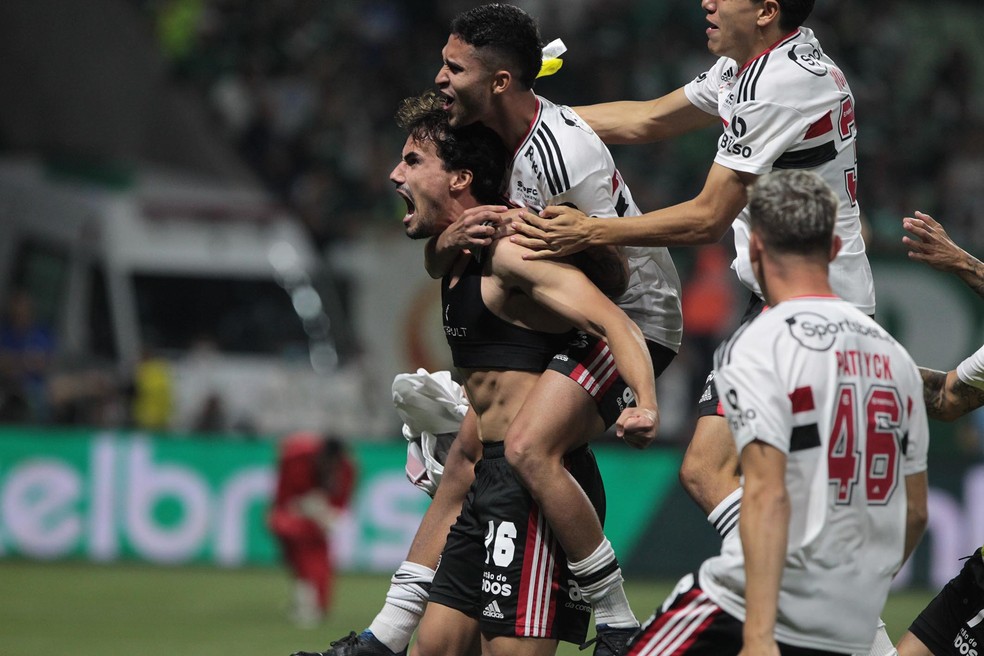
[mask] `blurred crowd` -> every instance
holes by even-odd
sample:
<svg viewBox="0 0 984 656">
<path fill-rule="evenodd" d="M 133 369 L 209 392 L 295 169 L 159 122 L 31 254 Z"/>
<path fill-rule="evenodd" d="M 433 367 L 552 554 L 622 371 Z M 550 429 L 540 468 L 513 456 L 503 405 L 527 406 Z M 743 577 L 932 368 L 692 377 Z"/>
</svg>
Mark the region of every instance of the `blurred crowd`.
<svg viewBox="0 0 984 656">
<path fill-rule="evenodd" d="M 398 101 L 433 85 L 451 16 L 475 2 L 452 0 L 137 0 L 154 24 L 176 83 L 195 87 L 213 110 L 215 122 L 258 176 L 302 217 L 320 246 L 370 228 L 399 230 L 392 218 L 403 211 L 386 180 L 401 138 L 391 119 Z M 984 245 L 984 234 L 973 230 L 973 219 L 984 197 L 976 186 L 984 167 L 984 109 L 981 95 L 981 44 L 974 27 L 984 21 L 984 9 L 975 3 L 950 0 L 932 5 L 916 2 L 862 3 L 845 0 L 819 0 L 809 22 L 852 83 L 860 128 L 860 198 L 873 230 L 872 248 L 897 248 L 897 218 L 919 207 L 945 217 L 953 236 L 973 249 Z M 704 20 L 699 0 L 515 0 L 539 19 L 544 40 L 562 37 L 569 48 L 560 74 L 541 80 L 537 89 L 552 99 L 574 105 L 610 100 L 654 98 L 689 81 L 713 60 L 705 49 Z M 703 179 L 715 139 L 708 133 L 656 147 L 615 149 L 616 158 L 642 209 L 648 210 L 692 196 Z"/>
</svg>

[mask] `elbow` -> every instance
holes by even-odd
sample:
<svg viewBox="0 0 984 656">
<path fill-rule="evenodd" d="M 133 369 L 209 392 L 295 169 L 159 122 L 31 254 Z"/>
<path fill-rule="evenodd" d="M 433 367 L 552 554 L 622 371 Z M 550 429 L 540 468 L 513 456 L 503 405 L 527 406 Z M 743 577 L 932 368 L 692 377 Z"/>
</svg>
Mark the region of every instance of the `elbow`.
<svg viewBox="0 0 984 656">
<path fill-rule="evenodd" d="M 695 240 L 697 245 L 709 245 L 719 242 L 726 235 L 731 223 L 730 221 L 721 222 L 717 221 L 702 226 Z"/>
<path fill-rule="evenodd" d="M 728 208 L 717 207 L 712 203 L 697 202 L 699 220 L 695 222 L 693 230 L 693 242 L 698 245 L 705 245 L 719 242 L 727 233 L 741 208 L 733 212 Z"/>
</svg>

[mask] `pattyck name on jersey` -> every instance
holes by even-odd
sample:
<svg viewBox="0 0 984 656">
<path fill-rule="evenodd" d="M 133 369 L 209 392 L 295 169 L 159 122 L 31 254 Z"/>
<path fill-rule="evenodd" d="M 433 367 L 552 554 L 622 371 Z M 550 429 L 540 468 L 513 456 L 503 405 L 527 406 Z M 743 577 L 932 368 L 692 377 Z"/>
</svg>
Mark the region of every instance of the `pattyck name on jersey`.
<svg viewBox="0 0 984 656">
<path fill-rule="evenodd" d="M 891 367 L 891 361 L 888 355 L 880 353 L 871 353 L 856 349 L 852 350 L 844 350 L 835 352 L 838 368 L 838 375 L 843 376 L 856 376 L 886 380 L 894 380 Z"/>
</svg>

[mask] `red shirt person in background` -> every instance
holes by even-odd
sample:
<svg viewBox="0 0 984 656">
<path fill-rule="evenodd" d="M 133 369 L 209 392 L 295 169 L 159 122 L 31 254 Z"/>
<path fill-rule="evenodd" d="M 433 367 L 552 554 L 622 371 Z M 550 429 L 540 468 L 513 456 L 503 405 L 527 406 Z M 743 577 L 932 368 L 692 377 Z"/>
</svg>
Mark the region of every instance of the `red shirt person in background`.
<svg viewBox="0 0 984 656">
<path fill-rule="evenodd" d="M 348 506 L 355 484 L 356 470 L 342 442 L 334 437 L 311 432 L 298 432 L 286 436 L 281 444 L 276 493 L 268 518 L 268 526 L 279 542 L 284 560 L 294 579 L 294 597 L 290 615 L 297 624 L 316 625 L 324 616 L 330 604 L 333 574 L 328 535 L 340 512 Z"/>
</svg>

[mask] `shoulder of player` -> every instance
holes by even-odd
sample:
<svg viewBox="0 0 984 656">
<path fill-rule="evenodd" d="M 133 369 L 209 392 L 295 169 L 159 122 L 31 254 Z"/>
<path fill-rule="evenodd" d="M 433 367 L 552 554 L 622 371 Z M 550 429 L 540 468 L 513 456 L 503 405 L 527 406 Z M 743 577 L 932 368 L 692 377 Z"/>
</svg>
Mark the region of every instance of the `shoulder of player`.
<svg viewBox="0 0 984 656">
<path fill-rule="evenodd" d="M 763 313 L 738 327 L 718 348 L 715 355 L 715 368 L 725 367 L 736 361 L 749 358 L 757 359 L 764 356 L 768 350 L 764 346 L 774 341 L 774 333 L 776 329 L 771 320 L 766 319 L 767 313 Z"/>
<path fill-rule="evenodd" d="M 499 239 L 486 250 L 487 256 L 491 258 L 489 272 L 507 285 L 524 282 L 531 283 L 545 280 L 544 276 L 550 271 L 556 271 L 562 268 L 572 269 L 569 263 L 563 260 L 548 259 L 536 260 L 525 260 L 524 256 L 532 252 L 528 249 L 507 239 Z"/>
<path fill-rule="evenodd" d="M 541 97 L 541 114 L 531 132 L 529 141 L 544 148 L 545 153 L 555 152 L 560 154 L 567 166 L 573 168 L 597 168 L 597 155 L 601 153 L 608 155 L 607 147 L 600 138 L 584 120 L 569 106 L 557 104 Z"/>
<path fill-rule="evenodd" d="M 803 100 L 814 99 L 828 91 L 839 96 L 843 93 L 841 87 L 847 86 L 842 73 L 825 59 L 813 41 L 804 42 L 794 41 L 771 51 L 754 60 L 743 72 L 737 86 L 739 97 L 782 105 L 795 106 Z"/>
</svg>

